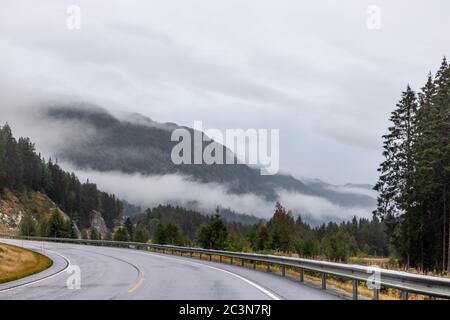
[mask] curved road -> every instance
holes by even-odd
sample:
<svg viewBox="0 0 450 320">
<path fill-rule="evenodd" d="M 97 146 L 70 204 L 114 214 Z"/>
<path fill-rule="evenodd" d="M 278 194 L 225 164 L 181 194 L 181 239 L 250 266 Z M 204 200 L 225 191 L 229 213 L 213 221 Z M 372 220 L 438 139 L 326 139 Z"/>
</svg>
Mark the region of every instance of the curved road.
<svg viewBox="0 0 450 320">
<path fill-rule="evenodd" d="M 276 275 L 225 264 L 135 250 L 115 248 L 56 243 L 45 243 L 30 241 L 0 239 L 1 242 L 13 244 L 44 253 L 54 261 L 53 266 L 44 272 L 16 281 L 0 285 L 0 299 L 137 299 L 222 300 L 307 299 L 339 299 L 336 295 Z M 67 282 L 72 274 L 69 266 L 79 266 L 81 273 L 81 289 L 68 289 Z"/>
</svg>

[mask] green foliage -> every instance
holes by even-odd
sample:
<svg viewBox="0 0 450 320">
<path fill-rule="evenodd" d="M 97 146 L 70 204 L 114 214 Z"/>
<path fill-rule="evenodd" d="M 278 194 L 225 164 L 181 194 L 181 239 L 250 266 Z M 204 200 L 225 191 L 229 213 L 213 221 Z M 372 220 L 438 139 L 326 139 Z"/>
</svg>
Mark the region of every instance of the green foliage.
<svg viewBox="0 0 450 320">
<path fill-rule="evenodd" d="M 182 245 L 184 241 L 183 240 L 182 232 L 179 226 L 173 223 L 168 223 L 165 227 L 166 240 L 167 244 L 176 245 Z"/>
<path fill-rule="evenodd" d="M 195 240 L 198 229 L 201 225 L 207 223 L 208 219 L 206 216 L 194 211 L 168 205 L 164 206 L 161 205 L 152 209 L 147 209 L 146 212 L 136 217 L 137 225 L 145 228 L 149 233 L 152 239 L 155 240 L 155 235 L 156 229 L 159 223 L 166 223 L 171 222 L 179 226 L 182 230 L 185 237 L 190 241 Z M 155 241 L 158 243 L 161 241 Z"/>
<path fill-rule="evenodd" d="M 13 136 L 10 128 L 7 124 L 0 128 L 0 191 L 6 187 L 19 192 L 30 190 L 44 193 L 62 209 L 73 220 L 82 228 L 89 228 L 89 217 L 92 210 L 100 211 L 108 227 L 112 228 L 114 219 L 120 216 L 123 204 L 112 195 L 99 191 L 96 186 L 88 181 L 82 184 L 73 173 L 66 172 L 50 159 L 46 161 L 37 154 L 33 143 L 27 138 L 20 138 L 16 140 Z"/>
<path fill-rule="evenodd" d="M 126 228 L 127 232 L 131 239 L 132 238 L 133 238 L 134 231 L 134 227 L 132 222 L 130 218 L 128 217 L 127 217 L 124 223 L 124 227 Z"/>
<path fill-rule="evenodd" d="M 181 245 L 184 243 L 183 239 L 183 235 L 181 229 L 177 224 L 170 222 L 167 223 L 159 222 L 156 227 L 153 238 L 153 242 L 160 244 Z"/>
<path fill-rule="evenodd" d="M 257 232 L 255 238 L 255 249 L 263 251 L 269 249 L 271 242 L 270 230 L 269 229 L 266 224 L 262 224 L 258 227 Z"/>
<path fill-rule="evenodd" d="M 85 229 L 83 229 L 81 233 L 81 237 L 83 240 L 87 240 L 89 239 L 89 235 L 87 230 Z"/>
<path fill-rule="evenodd" d="M 113 240 L 112 238 L 112 234 L 109 230 L 105 233 L 104 238 L 104 240 L 109 241 Z"/>
<path fill-rule="evenodd" d="M 296 244 L 296 250 L 300 257 L 309 258 L 313 258 L 319 255 L 320 253 L 320 244 L 317 238 L 312 231 L 306 231 L 304 232 L 300 232 L 297 243 Z"/>
<path fill-rule="evenodd" d="M 292 251 L 295 246 L 295 241 L 296 225 L 293 217 L 291 212 L 286 212 L 285 208 L 279 203 L 277 203 L 275 212 L 272 218 L 269 223 L 269 227 L 271 235 L 271 248 L 275 250 L 286 251 Z"/>
<path fill-rule="evenodd" d="M 77 239 L 78 237 L 78 231 L 77 231 L 75 223 L 73 221 L 69 221 L 68 224 L 68 238 Z"/>
<path fill-rule="evenodd" d="M 121 226 L 115 232 L 113 236 L 113 240 L 116 241 L 127 241 L 129 240 L 129 236 L 127 231 L 125 227 Z"/>
<path fill-rule="evenodd" d="M 430 74 L 416 101 L 416 96 L 408 86 L 391 117 L 392 126 L 389 127 L 389 133 L 384 136 L 384 155 L 386 159 L 380 166 L 380 179 L 375 188 L 380 192 L 376 214 L 383 219 L 393 246 L 403 264 L 428 270 L 434 269 L 450 271 L 450 205 L 450 67 L 444 57 L 440 68 L 434 79 Z"/>
<path fill-rule="evenodd" d="M 210 249 L 223 249 L 225 248 L 228 235 L 227 227 L 224 221 L 218 213 L 217 211 L 216 214 L 211 217 L 208 223 L 200 227 L 198 234 L 197 240 L 202 247 Z"/>
<path fill-rule="evenodd" d="M 153 243 L 160 244 L 167 244 L 167 240 L 165 231 L 165 227 L 163 223 L 161 222 L 160 221 L 157 225 L 155 230 L 153 234 Z"/>
<path fill-rule="evenodd" d="M 149 239 L 149 235 L 147 230 L 146 229 L 142 227 L 138 227 L 135 232 L 133 237 L 133 241 L 143 243 L 147 243 Z"/>
<path fill-rule="evenodd" d="M 227 240 L 226 242 L 225 249 L 231 251 L 241 252 L 249 248 L 249 245 L 244 236 L 233 230 L 231 230 L 228 234 Z"/>
<path fill-rule="evenodd" d="M 37 234 L 37 225 L 35 220 L 30 213 L 26 213 L 22 218 L 19 225 L 20 233 L 21 235 L 26 236 L 36 236 Z"/>
<path fill-rule="evenodd" d="M 90 229 L 89 238 L 91 240 L 101 240 L 101 236 L 97 229 L 93 227 L 93 228 Z"/>
<path fill-rule="evenodd" d="M 357 246 L 356 241 L 350 234 L 342 230 L 338 230 L 337 232 L 328 235 L 323 238 L 322 243 L 322 250 L 324 255 L 329 259 L 333 261 L 337 261 L 346 262 L 350 255 L 356 255 L 356 250 Z"/>
<path fill-rule="evenodd" d="M 47 237 L 63 238 L 67 238 L 69 233 L 69 228 L 68 228 L 70 221 L 66 221 L 63 214 L 59 212 L 54 212 L 56 213 L 51 214 L 47 222 L 46 227 L 46 232 L 45 232 Z"/>
</svg>

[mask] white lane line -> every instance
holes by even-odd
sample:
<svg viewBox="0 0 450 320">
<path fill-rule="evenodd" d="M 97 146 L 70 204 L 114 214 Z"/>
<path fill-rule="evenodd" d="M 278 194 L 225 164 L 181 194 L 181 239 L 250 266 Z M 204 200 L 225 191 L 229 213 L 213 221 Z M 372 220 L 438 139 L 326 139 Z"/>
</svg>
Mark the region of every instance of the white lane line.
<svg viewBox="0 0 450 320">
<path fill-rule="evenodd" d="M 281 300 L 281 298 L 263 287 L 252 281 L 244 277 L 232 272 L 205 264 L 167 256 L 147 252 L 133 251 L 140 254 L 149 255 L 162 258 L 175 260 L 187 263 L 188 264 L 206 267 L 210 269 L 222 272 L 237 278 L 252 286 L 266 295 L 273 300 Z M 21 285 L 13 287 L 8 289 L 0 290 L 0 292 L 4 292 L 16 289 L 21 288 L 47 280 L 54 277 L 58 275 L 64 271 L 68 268 L 70 264 L 70 260 L 64 256 L 51 250 L 46 250 L 62 257 L 66 260 L 67 264 L 65 268 L 57 273 L 44 278 L 40 279 Z"/>
<path fill-rule="evenodd" d="M 261 286 L 254 282 L 244 277 L 230 271 L 200 263 L 177 258 L 168 256 L 163 256 L 158 254 L 150 253 L 145 253 L 148 255 L 152 255 L 152 256 L 181 261 L 192 265 L 195 265 L 209 268 L 214 270 L 223 272 L 227 274 L 235 277 L 243 281 L 257 289 L 269 297 L 270 299 L 275 300 L 281 300 L 281 298 L 280 297 Z M 140 253 L 142 252 L 137 251 Z"/>
<path fill-rule="evenodd" d="M 39 279 L 29 282 L 11 287 L 12 288 L 0 289 L 0 293 L 6 292 L 22 288 L 45 281 L 57 276 L 58 275 L 67 270 L 67 269 L 70 265 L 71 264 L 69 259 L 63 255 L 54 251 L 50 250 L 46 251 L 51 252 L 61 257 L 65 260 L 66 264 L 66 266 L 61 270 L 56 273 L 50 275 L 43 278 Z M 30 245 L 35 248 L 37 247 L 35 246 Z M 37 275 L 40 273 L 36 274 Z"/>
</svg>

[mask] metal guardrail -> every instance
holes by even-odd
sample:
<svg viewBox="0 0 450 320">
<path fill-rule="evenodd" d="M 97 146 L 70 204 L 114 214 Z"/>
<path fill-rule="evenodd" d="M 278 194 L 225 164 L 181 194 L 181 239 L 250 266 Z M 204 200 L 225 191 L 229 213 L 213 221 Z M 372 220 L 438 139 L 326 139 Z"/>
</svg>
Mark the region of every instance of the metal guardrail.
<svg viewBox="0 0 450 320">
<path fill-rule="evenodd" d="M 58 238 L 36 237 L 19 236 L 8 234 L 0 234 L 0 238 L 22 239 L 27 240 L 56 242 L 127 248 L 167 253 L 187 253 L 191 258 L 195 253 L 201 256 L 206 255 L 211 261 L 213 256 L 218 256 L 221 263 L 224 257 L 229 258 L 231 263 L 238 261 L 244 266 L 246 262 L 252 264 L 253 268 L 257 269 L 257 263 L 265 263 L 269 272 L 271 265 L 281 266 L 281 275 L 286 276 L 286 268 L 294 268 L 300 271 L 299 281 L 304 282 L 304 270 L 320 273 L 322 277 L 322 289 L 326 289 L 328 275 L 350 279 L 353 283 L 353 299 L 358 299 L 358 284 L 364 280 L 373 291 L 373 299 L 378 300 L 381 287 L 399 289 L 401 293 L 401 298 L 407 300 L 409 293 L 413 293 L 425 295 L 432 297 L 450 298 L 450 279 L 427 276 L 398 271 L 389 270 L 376 267 L 369 267 L 358 265 L 346 264 L 306 259 L 249 253 L 205 249 L 199 248 L 131 242 Z"/>
</svg>

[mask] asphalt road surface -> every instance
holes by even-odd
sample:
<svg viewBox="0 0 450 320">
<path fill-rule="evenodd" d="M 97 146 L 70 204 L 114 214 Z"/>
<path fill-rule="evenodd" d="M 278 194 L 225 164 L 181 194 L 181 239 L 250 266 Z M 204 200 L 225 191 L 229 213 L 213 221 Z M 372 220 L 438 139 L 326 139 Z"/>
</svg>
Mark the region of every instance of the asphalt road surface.
<svg viewBox="0 0 450 320">
<path fill-rule="evenodd" d="M 0 239 L 1 242 L 22 246 L 46 254 L 55 262 L 52 267 L 41 273 L 19 280 L 0 285 L 0 299 L 85 299 L 89 300 L 100 299 L 153 299 L 162 300 L 169 299 L 192 300 L 236 300 L 294 299 L 323 300 L 338 299 L 338 295 L 273 274 L 230 265 L 176 256 L 126 249 L 69 244 Z M 80 271 L 80 288 L 76 289 L 76 282 L 77 266 Z"/>
</svg>

